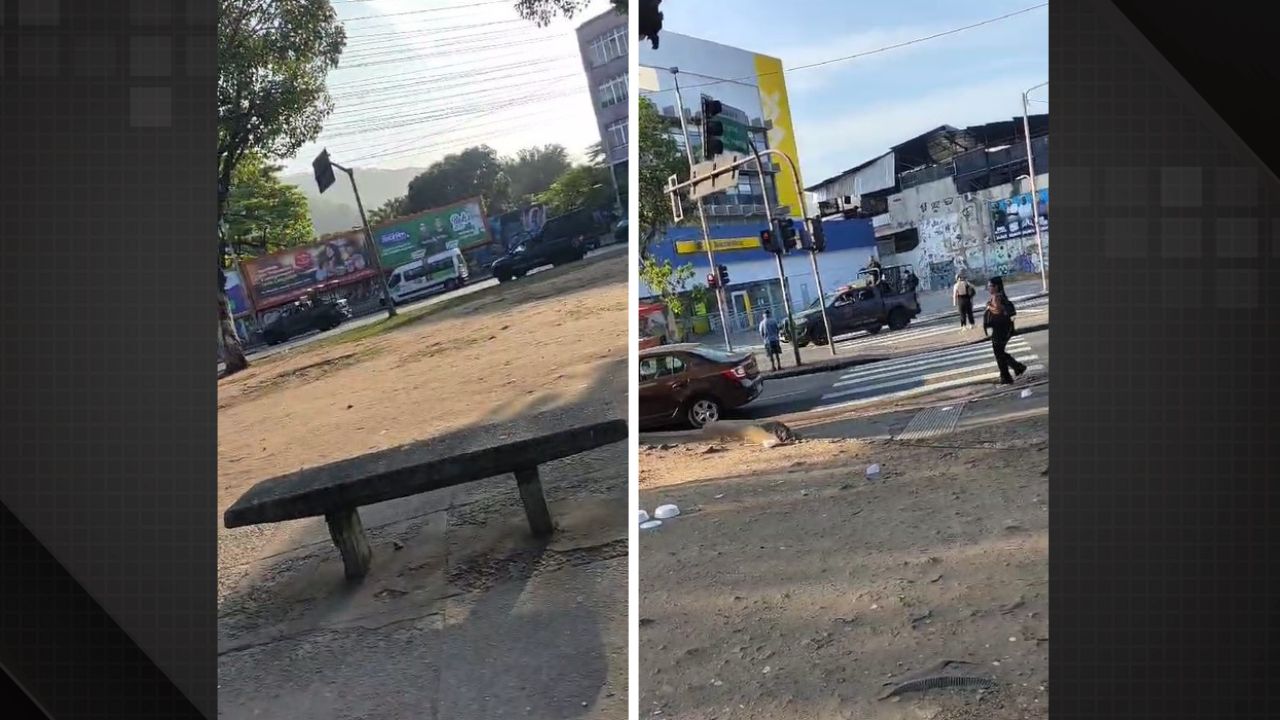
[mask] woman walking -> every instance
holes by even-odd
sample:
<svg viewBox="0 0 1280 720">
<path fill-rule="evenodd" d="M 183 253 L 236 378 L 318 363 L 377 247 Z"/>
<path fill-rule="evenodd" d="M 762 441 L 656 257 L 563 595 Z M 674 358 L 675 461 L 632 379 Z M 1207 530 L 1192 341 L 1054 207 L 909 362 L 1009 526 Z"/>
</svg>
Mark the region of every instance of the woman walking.
<svg viewBox="0 0 1280 720">
<path fill-rule="evenodd" d="M 1008 299 L 1004 289 L 1002 277 L 994 277 L 989 280 L 987 288 L 989 295 L 984 314 L 984 333 L 990 335 L 993 351 L 999 371 L 1001 384 L 1013 384 L 1015 376 L 1020 376 L 1026 372 L 1027 367 L 1007 352 L 1007 346 L 1015 330 L 1013 318 L 1016 314 L 1016 309 L 1013 303 Z"/>
<path fill-rule="evenodd" d="M 976 327 L 974 318 L 973 301 L 976 291 L 972 285 L 965 278 L 960 272 L 953 287 L 953 306 L 959 309 L 962 333 Z"/>
</svg>

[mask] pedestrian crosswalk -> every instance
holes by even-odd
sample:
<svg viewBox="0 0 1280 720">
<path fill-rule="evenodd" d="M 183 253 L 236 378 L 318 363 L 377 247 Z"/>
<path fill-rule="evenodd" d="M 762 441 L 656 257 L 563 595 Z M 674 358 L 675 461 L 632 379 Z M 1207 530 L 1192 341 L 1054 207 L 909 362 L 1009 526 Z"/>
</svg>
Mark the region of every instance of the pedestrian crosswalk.
<svg viewBox="0 0 1280 720">
<path fill-rule="evenodd" d="M 836 336 L 836 349 L 885 349 L 932 338 L 941 340 L 950 335 L 961 335 L 958 313 L 952 322 L 932 323 L 920 326 L 913 326 L 897 331 L 882 330 L 879 334 L 870 335 L 862 331 L 844 336 Z M 1022 323 L 1034 320 L 1037 315 L 1042 315 L 1048 310 L 1048 297 L 1030 299 L 1024 303 L 1019 303 L 1017 319 Z M 977 330 L 971 331 L 970 337 L 982 337 L 980 307 L 975 313 L 975 318 L 979 324 Z"/>
<path fill-rule="evenodd" d="M 820 398 L 820 408 L 841 407 L 910 396 L 984 382 L 995 382 L 1000 378 L 990 344 L 978 344 L 872 363 L 841 373 Z M 1044 372 L 1045 367 L 1023 337 L 1015 336 L 1008 345 L 1008 352 L 1028 367 L 1028 373 Z"/>
</svg>

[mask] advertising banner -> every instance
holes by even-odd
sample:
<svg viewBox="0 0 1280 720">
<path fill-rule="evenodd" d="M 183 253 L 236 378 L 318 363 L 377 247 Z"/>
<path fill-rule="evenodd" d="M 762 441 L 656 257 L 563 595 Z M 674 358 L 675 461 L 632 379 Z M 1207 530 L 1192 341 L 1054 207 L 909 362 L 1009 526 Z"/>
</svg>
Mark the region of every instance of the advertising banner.
<svg viewBox="0 0 1280 720">
<path fill-rule="evenodd" d="M 242 266 L 247 284 L 259 310 L 287 303 L 302 297 L 320 284 L 346 284 L 376 277 L 377 272 L 365 244 L 362 232 L 353 231 L 314 245 L 294 248 L 244 262 Z"/>
<path fill-rule="evenodd" d="M 383 267 L 388 272 L 399 266 L 454 248 L 464 251 L 490 243 L 492 239 L 489 224 L 483 215 L 480 198 L 475 198 L 392 221 L 371 229 Z"/>
<path fill-rule="evenodd" d="M 1036 231 L 1032 221 L 1034 211 L 1030 193 L 1023 194 L 989 203 L 993 234 L 992 238 L 995 242 L 1033 235 Z M 1049 203 L 1048 188 L 1044 188 L 1037 191 L 1038 217 L 1041 232 L 1046 232 L 1048 228 Z"/>
<path fill-rule="evenodd" d="M 252 312 L 252 307 L 249 301 L 248 291 L 240 275 L 239 271 L 235 270 L 224 271 L 226 279 L 226 290 L 230 304 L 233 317 L 239 317 Z"/>
</svg>

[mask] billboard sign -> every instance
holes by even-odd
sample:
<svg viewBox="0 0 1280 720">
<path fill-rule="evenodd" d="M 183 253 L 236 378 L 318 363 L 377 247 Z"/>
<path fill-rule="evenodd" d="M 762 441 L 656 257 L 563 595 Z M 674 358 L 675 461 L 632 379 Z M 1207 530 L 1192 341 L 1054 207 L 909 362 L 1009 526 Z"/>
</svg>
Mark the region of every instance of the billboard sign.
<svg viewBox="0 0 1280 720">
<path fill-rule="evenodd" d="M 233 317 L 239 317 L 252 312 L 252 307 L 249 301 L 248 291 L 238 271 L 234 270 L 223 271 L 227 282 L 225 286 Z"/>
<path fill-rule="evenodd" d="M 371 229 L 384 269 L 388 271 L 415 260 L 419 260 L 453 248 L 465 251 L 488 244 L 492 239 L 490 227 L 484 216 L 480 199 L 474 198 L 391 221 Z"/>
<path fill-rule="evenodd" d="M 378 275 L 368 251 L 362 231 L 350 231 L 313 245 L 294 248 L 246 261 L 242 265 L 246 282 L 259 310 L 280 305 L 301 298 L 321 284 L 339 285 L 357 282 Z"/>
<path fill-rule="evenodd" d="M 1033 235 L 1037 232 L 1031 218 L 1035 213 L 1030 193 L 1024 193 L 1016 196 L 995 201 L 989 203 L 989 210 L 992 222 L 992 239 L 996 242 Z M 1047 232 L 1049 207 L 1048 187 L 1037 191 L 1038 217 L 1041 232 Z"/>
</svg>

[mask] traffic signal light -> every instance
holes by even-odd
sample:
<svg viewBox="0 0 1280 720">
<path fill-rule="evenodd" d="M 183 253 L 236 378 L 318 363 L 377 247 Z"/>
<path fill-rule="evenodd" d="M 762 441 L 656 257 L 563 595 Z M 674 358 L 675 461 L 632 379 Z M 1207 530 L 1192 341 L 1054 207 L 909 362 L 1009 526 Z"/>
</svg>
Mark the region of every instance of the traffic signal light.
<svg viewBox="0 0 1280 720">
<path fill-rule="evenodd" d="M 707 286 L 712 289 L 716 289 L 718 280 L 716 273 L 710 273 L 706 276 Z"/>
<path fill-rule="evenodd" d="M 813 252 L 821 252 L 825 250 L 825 234 L 821 217 L 817 216 L 812 219 L 812 229 L 811 248 Z"/>
<path fill-rule="evenodd" d="M 659 33 L 662 29 L 663 14 L 657 10 L 662 0 L 639 0 L 639 14 L 638 18 L 639 34 L 642 39 L 649 39 L 654 50 L 659 49 Z"/>
<path fill-rule="evenodd" d="M 718 279 L 721 286 L 727 286 L 730 284 L 730 280 L 727 266 L 723 265 L 718 265 Z"/>
<path fill-rule="evenodd" d="M 724 131 L 723 123 L 715 118 L 723 112 L 722 102 L 702 95 L 701 104 L 702 143 L 704 160 L 711 160 L 725 151 L 722 138 Z"/>
<path fill-rule="evenodd" d="M 797 232 L 792 218 L 782 218 L 778 220 L 780 245 L 787 250 L 792 250 L 796 248 L 797 244 Z"/>
<path fill-rule="evenodd" d="M 765 229 L 760 232 L 761 245 L 764 250 L 773 253 L 779 253 L 780 249 L 775 242 L 774 236 L 771 230 Z"/>
</svg>

